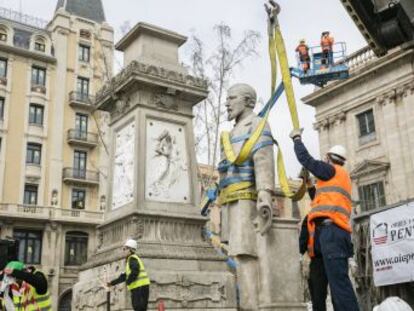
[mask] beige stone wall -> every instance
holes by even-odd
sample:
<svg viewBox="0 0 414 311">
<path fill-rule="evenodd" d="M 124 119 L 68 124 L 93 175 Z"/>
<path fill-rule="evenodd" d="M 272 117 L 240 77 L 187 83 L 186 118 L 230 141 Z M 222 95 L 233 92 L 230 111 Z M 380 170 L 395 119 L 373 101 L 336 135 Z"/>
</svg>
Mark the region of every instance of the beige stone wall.
<svg viewBox="0 0 414 311">
<path fill-rule="evenodd" d="M 1 150 L 0 155 L 0 238 L 12 237 L 15 229 L 37 230 L 42 232 L 41 269 L 48 275 L 55 311 L 61 294 L 67 292 L 76 281 L 79 267 L 75 266 L 67 267 L 64 262 L 66 233 L 70 231 L 79 231 L 88 234 L 88 255 L 92 254 L 96 247 L 95 227 L 103 221 L 103 215 L 101 209 L 101 196 L 105 196 L 107 191 L 106 182 L 108 159 L 102 142 L 98 139 L 94 147 L 86 147 L 76 143 L 69 145 L 67 137 L 68 130 L 75 128 L 75 117 L 77 112 L 88 115 L 88 132 L 98 135 L 98 126 L 104 132 L 107 128 L 107 119 L 105 113 L 97 112 L 92 115 L 90 106 L 72 105 L 69 93 L 76 90 L 77 77 L 81 76 L 90 79 L 89 94 L 93 96 L 112 74 L 113 52 L 113 31 L 110 25 L 97 23 L 70 15 L 59 9 L 46 30 L 35 29 L 29 25 L 22 26 L 46 38 L 46 53 L 34 51 L 34 36 L 28 50 L 13 45 L 13 27 L 22 27 L 0 17 L 0 26 L 9 30 L 7 42 L 0 42 L 0 57 L 8 60 L 7 85 L 0 84 L 0 96 L 5 98 L 4 118 L 0 123 Z M 87 151 L 87 170 L 101 172 L 99 182 L 94 184 L 64 180 L 63 169 L 66 167 L 73 168 L 74 149 Z M 32 91 L 31 86 L 31 74 L 33 64 L 47 69 L 45 94 Z M 35 166 L 26 164 L 26 142 L 42 143 L 41 166 Z M 30 103 L 42 104 L 44 108 L 43 126 L 32 126 L 28 123 Z M 36 206 L 23 206 L 24 187 L 26 183 L 38 184 L 38 201 Z M 85 210 L 73 210 L 71 204 L 71 195 L 73 187 L 86 189 Z M 79 62 L 78 47 L 81 42 L 90 45 L 90 63 Z M 80 29 L 87 30 L 91 33 L 90 41 L 80 38 Z M 52 206 L 52 191 L 57 191 L 57 202 Z M 53 44 L 54 54 L 50 53 Z"/>
</svg>

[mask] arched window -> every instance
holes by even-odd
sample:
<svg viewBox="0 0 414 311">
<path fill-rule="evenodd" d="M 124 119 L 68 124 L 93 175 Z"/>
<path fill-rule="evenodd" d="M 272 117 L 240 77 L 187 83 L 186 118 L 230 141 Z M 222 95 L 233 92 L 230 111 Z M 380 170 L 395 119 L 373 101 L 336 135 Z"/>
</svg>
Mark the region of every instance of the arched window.
<svg viewBox="0 0 414 311">
<path fill-rule="evenodd" d="M 81 265 L 86 262 L 87 258 L 88 240 L 88 234 L 82 232 L 72 231 L 66 233 L 65 244 L 65 266 L 77 266 Z"/>
<path fill-rule="evenodd" d="M 1 26 L 0 27 L 0 41 L 5 42 L 7 42 L 8 34 L 7 29 L 5 27 Z"/>
<path fill-rule="evenodd" d="M 34 44 L 34 49 L 37 51 L 41 52 L 45 52 L 46 48 L 46 43 L 45 39 L 41 37 L 37 37 Z"/>
<path fill-rule="evenodd" d="M 71 311 L 72 296 L 72 292 L 71 290 L 65 293 L 64 293 L 60 299 L 59 305 L 58 307 L 58 311 Z"/>
</svg>

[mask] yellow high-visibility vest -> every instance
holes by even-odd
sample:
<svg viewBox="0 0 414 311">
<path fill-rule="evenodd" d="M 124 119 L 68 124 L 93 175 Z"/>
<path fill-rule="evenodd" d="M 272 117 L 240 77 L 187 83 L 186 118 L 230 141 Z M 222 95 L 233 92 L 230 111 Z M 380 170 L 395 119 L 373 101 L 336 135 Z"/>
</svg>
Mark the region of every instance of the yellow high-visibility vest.
<svg viewBox="0 0 414 311">
<path fill-rule="evenodd" d="M 21 296 L 13 295 L 13 301 L 16 311 L 52 311 L 52 303 L 49 291 L 42 295 L 37 293 L 35 288 L 26 282 L 25 284 L 30 287 L 28 291 L 24 290 Z M 39 271 L 34 271 L 33 275 L 34 274 L 43 272 Z"/>
<path fill-rule="evenodd" d="M 128 278 L 131 273 L 130 263 L 130 259 L 133 258 L 137 259 L 138 262 L 140 267 L 139 271 L 139 275 L 137 276 L 136 280 L 131 283 L 127 286 L 128 290 L 130 290 L 150 284 L 150 280 L 148 276 L 143 263 L 141 259 L 135 254 L 133 254 L 128 257 L 126 265 L 126 279 L 129 279 Z"/>
</svg>

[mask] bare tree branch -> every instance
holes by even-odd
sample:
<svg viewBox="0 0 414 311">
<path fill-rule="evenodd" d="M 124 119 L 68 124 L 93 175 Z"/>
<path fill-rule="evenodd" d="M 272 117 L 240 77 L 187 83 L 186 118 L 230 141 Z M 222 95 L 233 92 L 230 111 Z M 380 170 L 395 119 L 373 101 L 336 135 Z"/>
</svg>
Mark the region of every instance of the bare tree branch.
<svg viewBox="0 0 414 311">
<path fill-rule="evenodd" d="M 240 41 L 234 44 L 231 29 L 228 25 L 223 23 L 216 25 L 213 28 L 217 44 L 208 57 L 206 57 L 207 50 L 202 40 L 195 35 L 191 37 L 190 68 L 194 75 L 207 80 L 209 89 L 209 96 L 194 108 L 194 115 L 196 150 L 198 156 L 205 155 L 208 163 L 212 167 L 208 178 L 201 181 L 204 189 L 211 183 L 214 173 L 214 168 L 218 160 L 219 138 L 219 133 L 222 125 L 225 120 L 223 117 L 225 110 L 224 104 L 225 100 L 225 91 L 229 86 L 237 67 L 241 66 L 247 59 L 253 56 L 258 55 L 257 46 L 260 40 L 260 34 L 251 30 L 246 31 Z"/>
</svg>

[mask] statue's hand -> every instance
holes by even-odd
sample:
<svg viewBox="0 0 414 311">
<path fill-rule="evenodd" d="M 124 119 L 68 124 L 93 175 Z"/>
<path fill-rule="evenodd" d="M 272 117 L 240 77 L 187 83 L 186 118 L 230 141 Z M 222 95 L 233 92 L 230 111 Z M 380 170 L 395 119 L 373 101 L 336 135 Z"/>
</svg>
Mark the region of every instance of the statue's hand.
<svg viewBox="0 0 414 311">
<path fill-rule="evenodd" d="M 260 232 L 261 235 L 265 235 L 268 232 L 272 225 L 273 214 L 272 201 L 272 197 L 270 192 L 261 190 L 258 194 L 257 207 L 258 215 L 254 221 L 254 225 L 257 232 Z"/>
</svg>

